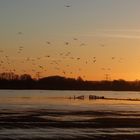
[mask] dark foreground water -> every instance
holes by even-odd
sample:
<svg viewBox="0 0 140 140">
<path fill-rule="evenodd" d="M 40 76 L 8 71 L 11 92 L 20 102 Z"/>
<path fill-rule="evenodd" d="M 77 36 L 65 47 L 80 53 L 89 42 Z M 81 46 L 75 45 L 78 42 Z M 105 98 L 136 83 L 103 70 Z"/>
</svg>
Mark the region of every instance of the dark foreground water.
<svg viewBox="0 0 140 140">
<path fill-rule="evenodd" d="M 77 140 L 81 139 L 86 140 L 90 139 L 97 140 L 133 140 L 131 139 L 140 140 L 140 101 L 128 100 L 122 100 L 125 99 L 140 99 L 140 93 L 136 92 L 122 92 L 84 91 L 32 91 L 25 90 L 21 91 L 15 90 L 16 91 L 5 90 L 1 90 L 0 93 L 0 140 L 59 140 Z M 89 100 L 87 95 L 95 95 L 104 96 L 109 98 L 122 99 L 120 100 Z M 85 99 L 81 100 L 69 98 L 75 96 L 81 95 L 85 95 Z"/>
</svg>

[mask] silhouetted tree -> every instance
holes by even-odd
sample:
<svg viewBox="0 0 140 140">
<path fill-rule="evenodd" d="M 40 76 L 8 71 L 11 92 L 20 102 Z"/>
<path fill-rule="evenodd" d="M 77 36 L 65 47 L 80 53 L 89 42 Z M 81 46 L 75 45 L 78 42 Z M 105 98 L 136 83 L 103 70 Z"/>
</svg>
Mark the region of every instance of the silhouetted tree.
<svg viewBox="0 0 140 140">
<path fill-rule="evenodd" d="M 78 76 L 80 77 L 77 77 L 77 81 L 85 81 L 81 78 L 83 77 Z"/>
<path fill-rule="evenodd" d="M 20 80 L 32 80 L 32 79 L 31 75 L 27 74 L 24 74 L 20 76 Z"/>
<path fill-rule="evenodd" d="M 32 79 L 31 75 L 27 74 L 18 75 L 11 72 L 7 73 L 6 72 L 4 73 L 0 73 L 0 89 L 41 89 L 60 90 L 104 90 L 127 91 L 125 90 L 134 91 L 140 91 L 140 82 L 139 80 L 135 81 L 127 81 L 120 79 L 121 80 L 107 81 L 84 81 L 80 76 L 76 79 L 72 78 L 68 78 L 60 76 L 51 76 L 42 78 L 38 80 Z"/>
<path fill-rule="evenodd" d="M 18 80 L 19 78 L 19 76 L 18 75 L 13 73 L 14 72 L 11 72 L 7 73 L 0 73 L 0 79 L 3 80 Z"/>
</svg>

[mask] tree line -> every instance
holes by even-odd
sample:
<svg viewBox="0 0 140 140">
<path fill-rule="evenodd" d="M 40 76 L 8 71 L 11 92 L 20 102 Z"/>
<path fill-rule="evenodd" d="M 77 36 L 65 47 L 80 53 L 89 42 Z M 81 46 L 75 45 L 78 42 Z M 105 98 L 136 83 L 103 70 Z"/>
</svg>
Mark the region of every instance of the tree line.
<svg viewBox="0 0 140 140">
<path fill-rule="evenodd" d="M 76 78 L 70 78 L 59 76 L 52 76 L 44 77 L 39 79 L 35 79 L 30 76 L 32 75 L 26 74 L 18 75 L 11 72 L 9 73 L 0 73 L 0 89 L 33 89 L 52 90 L 105 90 L 124 91 L 140 91 L 140 81 L 126 81 L 122 79 L 110 81 L 106 80 L 98 81 L 92 81 L 84 80 L 80 77 Z"/>
</svg>

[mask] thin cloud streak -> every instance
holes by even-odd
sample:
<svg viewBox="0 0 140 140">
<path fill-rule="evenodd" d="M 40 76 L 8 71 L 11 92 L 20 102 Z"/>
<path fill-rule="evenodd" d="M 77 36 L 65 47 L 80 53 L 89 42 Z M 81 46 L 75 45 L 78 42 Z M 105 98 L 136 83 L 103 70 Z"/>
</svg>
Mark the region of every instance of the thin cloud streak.
<svg viewBox="0 0 140 140">
<path fill-rule="evenodd" d="M 140 29 L 98 29 L 93 33 L 86 34 L 81 36 L 86 37 L 94 37 L 109 38 L 113 38 L 128 39 L 140 39 Z"/>
<path fill-rule="evenodd" d="M 98 32 L 120 32 L 118 33 L 122 32 L 126 32 L 135 33 L 140 33 L 140 29 L 104 29 L 100 30 L 100 29 L 96 31 Z"/>
<path fill-rule="evenodd" d="M 85 37 L 97 37 L 110 38 L 114 38 L 127 39 L 140 39 L 140 35 L 133 35 L 119 34 L 107 34 L 101 33 L 103 34 L 92 34 L 82 35 Z"/>
</svg>

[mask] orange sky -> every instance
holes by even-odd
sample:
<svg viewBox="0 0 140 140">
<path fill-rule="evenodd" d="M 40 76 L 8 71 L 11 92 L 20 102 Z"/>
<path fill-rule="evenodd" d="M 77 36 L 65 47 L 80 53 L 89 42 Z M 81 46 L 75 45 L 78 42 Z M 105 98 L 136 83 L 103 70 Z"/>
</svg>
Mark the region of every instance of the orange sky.
<svg viewBox="0 0 140 140">
<path fill-rule="evenodd" d="M 42 0 L 39 1 L 35 0 L 26 1 L 10 0 L 2 0 L 0 3 L 0 15 L 1 19 L 0 28 L 1 31 L 0 36 L 0 72 L 5 72 L 13 71 L 18 74 L 27 73 L 32 74 L 34 77 L 39 72 L 40 76 L 60 75 L 70 77 L 76 77 L 80 76 L 84 79 L 93 80 L 102 80 L 107 78 L 112 80 L 117 79 L 133 80 L 140 79 L 140 58 L 139 54 L 140 50 L 140 21 L 139 16 L 140 2 L 136 0 L 133 1 L 129 0 L 119 1 L 109 0 L 105 1 L 93 0 L 76 0 L 78 1 L 70 0 L 62 0 L 58 1 Z M 70 5 L 71 7 L 65 7 L 65 5 Z"/>
</svg>

